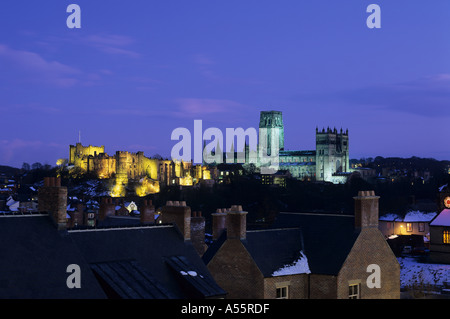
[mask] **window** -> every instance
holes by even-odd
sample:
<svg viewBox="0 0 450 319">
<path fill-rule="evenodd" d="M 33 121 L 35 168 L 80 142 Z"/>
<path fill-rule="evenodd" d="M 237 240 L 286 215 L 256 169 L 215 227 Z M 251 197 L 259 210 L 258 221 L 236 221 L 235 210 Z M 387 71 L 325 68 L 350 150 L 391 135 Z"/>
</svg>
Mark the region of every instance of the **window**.
<svg viewBox="0 0 450 319">
<path fill-rule="evenodd" d="M 282 287 L 278 287 L 276 290 L 276 299 L 288 299 L 288 286 L 284 286 Z"/>
<path fill-rule="evenodd" d="M 425 230 L 425 223 L 422 222 L 418 224 L 419 233 L 420 232 L 424 232 Z"/>
<path fill-rule="evenodd" d="M 411 232 L 412 232 L 412 223 L 406 223 L 406 231 Z"/>
<path fill-rule="evenodd" d="M 448 230 L 444 230 L 443 233 L 443 243 L 446 244 L 450 244 L 450 231 Z"/>
<path fill-rule="evenodd" d="M 360 297 L 359 290 L 359 284 L 352 284 L 350 285 L 349 286 L 349 299 L 359 299 Z"/>
</svg>

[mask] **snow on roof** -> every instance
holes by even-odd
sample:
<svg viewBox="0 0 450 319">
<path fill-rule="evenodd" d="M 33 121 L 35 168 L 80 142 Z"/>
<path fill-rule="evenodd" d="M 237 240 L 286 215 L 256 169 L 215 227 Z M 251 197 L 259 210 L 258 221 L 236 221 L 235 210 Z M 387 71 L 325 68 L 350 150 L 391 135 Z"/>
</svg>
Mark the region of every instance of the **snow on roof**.
<svg viewBox="0 0 450 319">
<path fill-rule="evenodd" d="M 387 221 L 408 222 L 429 222 L 438 214 L 435 212 L 431 212 L 413 211 L 409 211 L 404 217 L 400 217 L 399 215 L 392 213 L 386 214 L 380 217 L 379 220 L 382 221 Z"/>
<path fill-rule="evenodd" d="M 379 217 L 379 220 L 386 221 L 393 221 L 397 219 L 400 219 L 400 216 L 396 214 L 390 213 Z"/>
<path fill-rule="evenodd" d="M 411 211 L 407 213 L 403 219 L 404 222 L 428 222 L 432 220 L 437 214 L 436 212 L 432 212 L 426 213 L 428 212 L 415 211 Z"/>
<path fill-rule="evenodd" d="M 445 209 L 429 224 L 432 226 L 450 226 L 450 209 Z"/>
<path fill-rule="evenodd" d="M 306 273 L 307 274 L 311 273 L 306 256 L 304 255 L 302 251 L 300 251 L 300 256 L 298 260 L 291 264 L 287 265 L 285 265 L 281 268 L 277 270 L 272 273 L 272 276 L 278 276 L 289 275 Z"/>
</svg>

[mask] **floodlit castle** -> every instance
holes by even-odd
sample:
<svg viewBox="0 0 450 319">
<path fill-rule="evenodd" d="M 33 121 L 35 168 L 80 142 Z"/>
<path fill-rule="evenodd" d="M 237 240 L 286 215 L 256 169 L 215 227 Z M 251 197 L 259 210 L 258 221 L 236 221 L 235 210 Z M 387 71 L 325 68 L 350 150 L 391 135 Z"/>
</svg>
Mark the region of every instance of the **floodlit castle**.
<svg viewBox="0 0 450 319">
<path fill-rule="evenodd" d="M 125 193 L 125 188 L 130 180 L 139 181 L 139 185 L 136 189 L 137 195 L 144 196 L 151 193 L 156 193 L 160 191 L 160 186 L 179 185 L 189 186 L 194 184 L 200 180 L 210 178 L 209 172 L 200 165 L 194 165 L 190 162 L 167 160 L 146 157 L 143 152 L 132 153 L 125 151 L 117 151 L 112 157 L 106 153 L 104 146 L 83 146 L 80 142 L 75 145 L 70 145 L 69 164 L 79 168 L 86 172 L 95 173 L 100 179 L 111 178 L 115 178 L 115 185 L 111 192 L 111 196 L 116 197 L 122 197 Z"/>
</svg>

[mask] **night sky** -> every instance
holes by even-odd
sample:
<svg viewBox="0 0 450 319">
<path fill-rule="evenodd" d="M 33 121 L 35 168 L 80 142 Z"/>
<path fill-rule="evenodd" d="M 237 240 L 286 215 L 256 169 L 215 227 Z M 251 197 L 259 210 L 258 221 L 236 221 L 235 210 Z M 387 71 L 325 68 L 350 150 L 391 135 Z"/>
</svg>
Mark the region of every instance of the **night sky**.
<svg viewBox="0 0 450 319">
<path fill-rule="evenodd" d="M 351 158 L 383 156 L 450 158 L 450 0 L 370 0 L 278 0 L 169 0 L 165 1 L 147 0 L 120 1 L 108 0 L 2 0 L 0 6 L 0 164 L 21 167 L 23 162 L 55 165 L 58 158 L 69 158 L 69 145 L 78 142 L 80 130 L 82 144 L 104 145 L 107 153 L 112 155 L 116 150 L 143 151 L 148 157 L 158 154 L 168 157 L 176 141 L 171 141 L 171 132 L 178 127 L 185 127 L 193 131 L 193 119 L 203 119 L 203 128 L 258 127 L 260 110 L 278 110 L 283 112 L 286 150 L 315 150 L 315 128 L 329 127 L 349 129 Z M 76 2 L 81 8 L 81 29 L 68 29 L 66 6 Z M 381 29 L 368 29 L 366 7 L 373 2 L 381 7 Z"/>
</svg>

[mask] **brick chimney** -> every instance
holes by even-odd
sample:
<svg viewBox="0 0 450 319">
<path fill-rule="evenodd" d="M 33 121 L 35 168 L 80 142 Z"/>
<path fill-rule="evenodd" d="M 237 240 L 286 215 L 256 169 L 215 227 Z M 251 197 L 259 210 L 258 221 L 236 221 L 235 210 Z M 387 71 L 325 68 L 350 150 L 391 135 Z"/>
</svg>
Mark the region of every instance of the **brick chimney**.
<svg viewBox="0 0 450 319">
<path fill-rule="evenodd" d="M 242 206 L 238 205 L 232 205 L 231 209 L 227 213 L 226 221 L 227 231 L 227 239 L 246 239 L 246 218 L 247 212 L 242 210 Z"/>
<path fill-rule="evenodd" d="M 155 208 L 152 203 L 152 200 L 144 200 L 142 207 L 141 205 L 140 214 L 140 222 L 143 224 L 154 224 Z"/>
<path fill-rule="evenodd" d="M 216 212 L 211 214 L 212 218 L 212 238 L 213 240 L 217 240 L 221 235 L 226 228 L 226 215 L 227 217 L 226 211 L 225 211 L 221 209 L 217 209 Z"/>
<path fill-rule="evenodd" d="M 354 197 L 355 203 L 355 212 L 354 210 L 355 218 L 355 228 L 359 229 L 369 227 L 378 227 L 379 213 L 379 196 L 375 196 L 375 192 L 373 190 L 369 191 L 359 191 L 358 196 Z"/>
<path fill-rule="evenodd" d="M 45 212 L 49 214 L 57 226 L 58 229 L 67 229 L 67 196 L 68 192 L 67 187 L 61 186 L 61 179 L 53 177 L 44 177 L 44 186 L 38 190 L 38 206 L 39 212 Z"/>
<path fill-rule="evenodd" d="M 181 202 L 177 201 L 167 201 L 165 206 L 162 208 L 161 215 L 161 219 L 162 223 L 173 223 L 177 225 L 183 236 L 185 240 L 191 240 L 191 228 L 190 224 L 191 220 L 191 210 L 189 206 L 186 206 L 186 202 L 182 201 Z"/>
<path fill-rule="evenodd" d="M 110 197 L 103 197 L 101 200 L 99 210 L 99 220 L 103 220 L 108 216 L 114 216 L 115 214 L 115 203 L 113 203 L 113 199 Z"/>
<path fill-rule="evenodd" d="M 190 222 L 191 241 L 198 254 L 202 256 L 206 250 L 207 247 L 205 243 L 205 219 L 202 215 L 202 211 L 193 211 Z"/>
<path fill-rule="evenodd" d="M 72 218 L 72 227 L 84 225 L 84 206 L 82 203 L 78 203 L 77 206 L 76 210 L 72 212 L 71 216 Z"/>
</svg>

